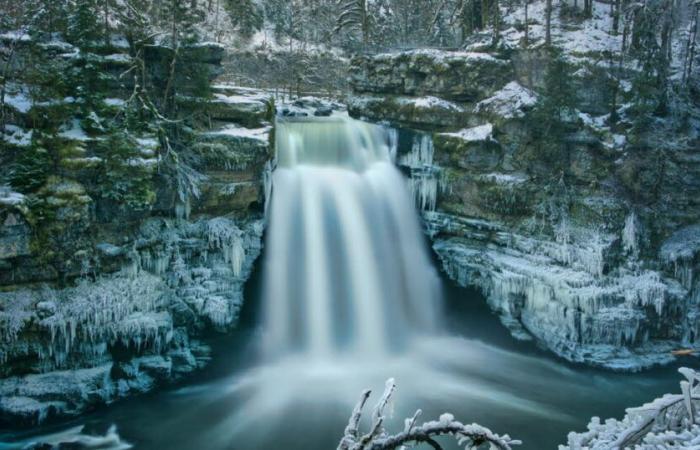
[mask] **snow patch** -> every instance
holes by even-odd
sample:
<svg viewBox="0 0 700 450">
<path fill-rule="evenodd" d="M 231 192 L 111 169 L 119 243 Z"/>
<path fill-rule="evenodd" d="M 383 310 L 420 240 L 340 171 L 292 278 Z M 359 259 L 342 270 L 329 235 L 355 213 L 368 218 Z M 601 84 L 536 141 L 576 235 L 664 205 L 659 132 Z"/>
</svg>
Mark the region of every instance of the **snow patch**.
<svg viewBox="0 0 700 450">
<path fill-rule="evenodd" d="M 476 112 L 485 112 L 497 115 L 507 119 L 520 118 L 524 116 L 526 110 L 534 106 L 537 102 L 537 94 L 514 81 L 509 83 L 503 88 L 492 96 L 478 103 L 475 108 Z"/>
<path fill-rule="evenodd" d="M 441 135 L 460 139 L 464 141 L 471 142 L 488 141 L 493 140 L 493 126 L 491 123 L 479 126 L 465 129 L 452 133 L 441 133 Z"/>
</svg>

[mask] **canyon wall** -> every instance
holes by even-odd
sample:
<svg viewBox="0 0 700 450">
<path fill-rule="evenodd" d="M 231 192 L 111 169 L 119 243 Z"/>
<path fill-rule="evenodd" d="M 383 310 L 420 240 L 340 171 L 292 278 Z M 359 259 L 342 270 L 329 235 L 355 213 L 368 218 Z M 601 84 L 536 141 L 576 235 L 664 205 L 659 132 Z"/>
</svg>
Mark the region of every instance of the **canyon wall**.
<svg viewBox="0 0 700 450">
<path fill-rule="evenodd" d="M 40 40 L 12 34 L 1 37 L 2 52 L 12 52 L 13 83 L 6 85 L 2 161 L 12 184 L 0 187 L 0 421 L 30 425 L 58 415 L 74 414 L 132 393 L 144 392 L 203 366 L 210 357 L 205 335 L 230 329 L 236 323 L 242 303 L 243 287 L 261 250 L 264 225 L 265 188 L 271 155 L 271 105 L 266 97 L 225 85 L 211 85 L 203 95 L 195 91 L 193 72 L 211 81 L 219 74 L 224 48 L 216 44 L 195 44 L 179 49 L 174 81 L 177 119 L 142 118 L 142 134 L 117 141 L 119 130 L 100 129 L 100 123 L 130 113 L 131 102 L 144 100 L 138 83 L 166 84 L 171 72 L 172 49 L 153 43 L 139 48 L 139 57 L 147 65 L 148 79 L 136 80 L 129 75 L 137 61 L 134 46 L 118 35 L 88 55 L 56 37 Z M 45 78 L 29 76 L 31 64 L 47 64 L 51 73 L 83 69 L 91 63 L 108 82 L 89 94 L 96 106 L 85 107 L 73 97 L 40 98 L 36 91 L 49 92 Z M 186 135 L 187 148 L 176 148 L 161 127 L 170 122 Z"/>
<path fill-rule="evenodd" d="M 619 122 L 610 124 L 610 108 L 615 109 L 610 82 L 612 69 L 602 69 L 594 51 L 581 55 L 567 50 L 558 58 L 541 46 L 526 50 L 515 47 L 488 51 L 474 43 L 474 51 L 419 50 L 354 58 L 349 79 L 354 92 L 348 107 L 353 116 L 391 124 L 403 129 L 397 163 L 406 169 L 431 242 L 447 274 L 459 284 L 480 286 L 490 305 L 517 339 L 531 339 L 568 360 L 623 370 L 634 370 L 671 360 L 670 350 L 694 345 L 698 338 L 700 236 L 700 158 L 696 123 L 643 139 L 632 135 L 632 123 L 624 113 L 636 96 L 626 80 L 617 99 Z M 546 100 L 542 94 L 549 73 L 558 61 L 571 76 L 563 82 L 570 86 L 576 108 L 568 110 L 556 135 L 545 128 L 539 108 Z"/>
</svg>

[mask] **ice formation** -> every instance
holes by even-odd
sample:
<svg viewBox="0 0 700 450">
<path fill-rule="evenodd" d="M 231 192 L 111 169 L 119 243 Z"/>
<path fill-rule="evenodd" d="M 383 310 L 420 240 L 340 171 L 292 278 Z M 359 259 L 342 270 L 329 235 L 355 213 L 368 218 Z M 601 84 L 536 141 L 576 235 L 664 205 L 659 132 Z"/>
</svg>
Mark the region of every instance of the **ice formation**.
<svg viewBox="0 0 700 450">
<path fill-rule="evenodd" d="M 406 168 L 411 172 L 408 181 L 410 191 L 415 201 L 417 208 L 421 211 L 434 211 L 436 207 L 438 194 L 443 185 L 441 182 L 441 169 L 433 164 L 434 154 L 434 148 L 432 136 L 428 134 L 418 133 L 413 136 L 411 151 L 400 156 L 398 162 L 399 165 Z"/>
<path fill-rule="evenodd" d="M 656 270 L 637 268 L 619 268 L 609 274 L 604 273 L 605 262 L 611 254 L 616 237 L 601 232 L 577 228 L 564 222 L 557 228 L 554 240 L 525 237 L 494 223 L 457 218 L 441 213 L 426 213 L 429 230 L 436 236 L 434 247 L 449 275 L 462 285 L 477 285 L 483 289 L 492 308 L 500 313 L 504 322 L 517 337 L 533 336 L 556 353 L 568 359 L 620 369 L 633 369 L 668 361 L 674 341 L 694 339 L 697 326 L 686 317 L 695 317 L 693 308 L 684 301 L 687 291 L 680 283 Z M 667 327 L 667 323 L 683 323 L 683 327 Z M 440 237 L 440 232 L 447 232 L 454 237 Z M 485 246 L 484 239 L 494 242 Z"/>
<path fill-rule="evenodd" d="M 189 222 L 177 220 L 149 219 L 142 226 L 138 238 L 133 243 L 120 247 L 105 242 L 97 246 L 104 258 L 125 258 L 130 262 L 119 272 L 90 279 L 86 275 L 72 287 L 57 289 L 47 286 L 36 290 L 23 289 L 0 294 L 0 363 L 14 365 L 17 359 L 36 361 L 36 369 L 62 380 L 58 370 L 106 364 L 109 370 L 110 353 L 115 346 L 127 349 L 135 355 L 152 355 L 159 358 L 174 351 L 183 352 L 186 361 L 197 364 L 189 349 L 187 337 L 179 327 L 209 323 L 218 328 L 228 327 L 236 320 L 242 301 L 243 286 L 261 249 L 263 221 L 237 222 L 222 217 Z M 40 420 L 49 406 L 44 396 L 27 391 L 22 397 L 15 393 L 7 400 L 15 403 L 2 406 Z M 0 381 L 0 394 L 16 383 L 26 390 L 35 382 L 25 376 L 12 381 Z M 103 395 L 109 396 L 111 381 L 105 381 L 100 389 Z M 153 383 L 146 376 L 138 383 Z M 136 384 L 123 392 L 137 388 Z"/>
</svg>

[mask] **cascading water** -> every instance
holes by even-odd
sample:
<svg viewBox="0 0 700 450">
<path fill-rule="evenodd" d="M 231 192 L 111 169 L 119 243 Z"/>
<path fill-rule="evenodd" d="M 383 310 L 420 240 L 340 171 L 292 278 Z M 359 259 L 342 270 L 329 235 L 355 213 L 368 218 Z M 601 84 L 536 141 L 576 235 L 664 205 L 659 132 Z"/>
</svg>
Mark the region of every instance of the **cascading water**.
<svg viewBox="0 0 700 450">
<path fill-rule="evenodd" d="M 381 357 L 396 351 L 410 336 L 434 329 L 440 302 L 439 280 L 426 251 L 417 216 L 403 176 L 392 164 L 392 134 L 381 127 L 346 118 L 279 121 L 276 130 L 276 146 L 278 165 L 272 177 L 272 196 L 264 289 L 265 351 L 275 355 L 299 352 L 320 359 L 347 353 Z"/>
</svg>

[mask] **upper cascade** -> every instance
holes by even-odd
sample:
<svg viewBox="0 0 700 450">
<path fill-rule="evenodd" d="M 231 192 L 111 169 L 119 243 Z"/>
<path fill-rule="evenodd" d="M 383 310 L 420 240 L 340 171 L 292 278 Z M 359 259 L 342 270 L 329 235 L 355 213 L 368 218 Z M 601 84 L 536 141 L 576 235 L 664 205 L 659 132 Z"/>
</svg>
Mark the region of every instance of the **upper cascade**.
<svg viewBox="0 0 700 450">
<path fill-rule="evenodd" d="M 300 165 L 323 166 L 333 166 L 362 172 L 375 162 L 390 162 L 390 136 L 382 127 L 351 119 L 346 116 L 335 116 L 328 118 L 306 118 L 278 119 L 276 130 L 276 144 L 278 167 L 291 168 Z"/>
</svg>

